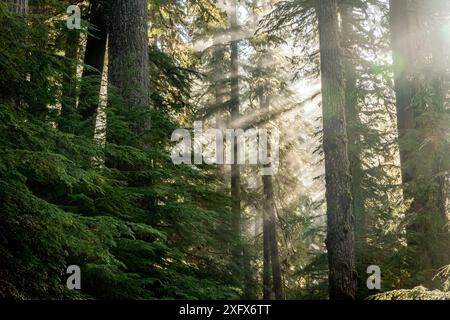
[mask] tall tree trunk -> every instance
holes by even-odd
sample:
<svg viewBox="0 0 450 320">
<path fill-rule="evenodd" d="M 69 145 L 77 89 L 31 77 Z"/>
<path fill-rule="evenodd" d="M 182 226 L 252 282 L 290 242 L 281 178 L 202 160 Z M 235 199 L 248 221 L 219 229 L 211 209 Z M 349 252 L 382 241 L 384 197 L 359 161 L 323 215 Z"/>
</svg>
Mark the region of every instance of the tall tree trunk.
<svg viewBox="0 0 450 320">
<path fill-rule="evenodd" d="M 150 104 L 149 90 L 150 86 L 148 41 L 147 25 L 148 21 L 147 0 L 113 0 L 108 4 L 110 5 L 109 12 L 110 21 L 109 30 L 108 54 L 109 64 L 108 68 L 109 78 L 109 85 L 113 87 L 121 100 L 121 110 L 117 110 L 126 117 L 133 115 L 133 120 L 128 121 L 130 133 L 139 136 L 150 128 L 150 117 L 147 112 Z M 120 145 L 125 137 L 113 135 L 113 137 L 109 136 L 109 141 Z"/>
<path fill-rule="evenodd" d="M 322 0 L 317 5 L 319 24 L 321 67 L 323 120 L 324 127 L 323 132 L 323 145 L 325 157 L 327 213 L 327 247 L 328 251 L 330 299 L 354 299 L 356 288 L 356 279 L 354 267 L 353 236 L 353 202 L 351 193 L 352 185 L 347 144 L 347 134 L 345 112 L 345 82 L 343 70 L 338 18 L 337 4 L 336 0 Z"/>
<path fill-rule="evenodd" d="M 215 114 L 215 121 L 216 129 L 220 130 L 222 134 L 222 137 L 217 137 L 216 142 L 216 149 L 219 154 L 220 152 L 219 158 L 224 161 L 224 152 L 223 150 L 224 142 L 223 138 L 225 133 L 225 123 L 224 114 L 225 110 L 223 109 L 225 94 L 225 88 L 226 82 L 224 78 L 223 67 L 223 62 L 225 54 L 225 49 L 222 43 L 221 43 L 219 35 L 224 30 L 218 29 L 215 33 L 213 59 L 214 66 L 213 73 L 213 78 L 214 102 L 213 111 Z M 223 178 L 224 176 L 224 165 L 219 165 L 220 170 Z"/>
<path fill-rule="evenodd" d="M 411 264 L 414 269 L 423 272 L 436 273 L 437 269 L 448 263 L 447 247 L 448 239 L 448 231 L 444 226 L 449 222 L 445 212 L 445 200 L 442 196 L 442 176 L 438 173 L 446 170 L 441 167 L 442 151 L 438 146 L 445 142 L 445 132 L 434 132 L 429 136 L 429 128 L 439 128 L 439 119 L 445 115 L 442 102 L 445 96 L 441 87 L 443 74 L 436 69 L 443 68 L 444 62 L 439 52 L 432 52 L 441 45 L 439 41 L 430 40 L 426 32 L 433 24 L 436 17 L 425 11 L 431 5 L 431 1 L 413 0 L 390 0 L 390 9 L 392 48 L 394 59 L 396 101 L 397 109 L 399 144 L 404 197 L 413 201 L 407 213 L 409 220 L 406 230 L 408 246 L 414 254 Z M 436 70 L 427 75 L 427 62 L 425 57 L 431 55 Z M 429 91 L 433 92 L 431 105 L 421 97 Z M 437 33 L 441 30 L 430 28 L 431 34 Z M 438 140 L 436 145 L 429 141 Z M 429 168 L 429 163 L 433 163 L 433 168 Z M 442 137 L 437 140 L 435 135 Z"/>
<path fill-rule="evenodd" d="M 35 41 L 35 49 L 30 54 L 34 62 L 30 74 L 30 86 L 35 93 L 35 95 L 28 97 L 28 102 L 30 113 L 37 117 L 43 118 L 47 116 L 48 112 L 48 105 L 53 101 L 49 101 L 53 98 L 49 92 L 51 85 L 48 72 L 49 68 L 48 64 L 48 60 L 44 58 L 49 42 L 49 34 L 50 30 L 47 25 L 45 30 L 42 21 L 37 22 L 35 18 L 31 22 L 31 28 L 37 27 L 43 30 L 39 33 L 39 37 Z M 29 8 L 32 14 L 41 14 L 47 9 L 45 3 L 37 2 L 34 7 Z"/>
<path fill-rule="evenodd" d="M 267 217 L 269 237 L 271 265 L 272 271 L 273 284 L 273 288 L 276 300 L 283 300 L 283 286 L 281 272 L 281 268 L 279 258 L 278 243 L 277 239 L 276 222 L 275 206 L 273 194 L 272 176 L 264 176 L 263 178 L 264 182 L 264 186 L 267 204 L 266 210 L 268 217 Z"/>
<path fill-rule="evenodd" d="M 87 39 L 84 60 L 85 69 L 83 69 L 80 92 L 78 110 L 83 125 L 80 133 L 93 140 L 95 135 L 97 111 L 98 110 L 102 76 L 104 67 L 107 41 L 107 32 L 105 4 L 97 0 L 91 0 L 89 20 L 90 25 L 89 32 Z"/>
<path fill-rule="evenodd" d="M 240 183 L 240 167 L 238 163 L 238 140 L 236 136 L 233 143 L 234 153 L 233 151 L 234 156 L 231 167 L 231 186 L 232 208 L 232 227 L 234 236 L 236 240 L 236 244 L 233 250 L 233 255 L 237 266 L 242 267 L 242 257 L 241 234 L 241 206 Z M 230 83 L 231 87 L 230 97 L 231 101 L 230 105 L 231 121 L 234 129 L 235 127 L 240 118 L 240 101 L 239 78 L 239 56 L 238 49 L 239 39 L 231 39 L 230 45 L 231 55 Z M 235 37 L 238 30 L 237 5 L 237 1 L 233 0 L 231 5 L 230 20 L 230 27 L 231 37 Z"/>
<path fill-rule="evenodd" d="M 433 94 L 432 101 L 435 111 L 443 116 L 442 118 L 448 120 L 445 115 L 447 106 L 449 101 L 447 98 L 450 88 L 450 84 L 446 72 L 450 66 L 450 58 L 446 57 L 450 49 L 449 42 L 442 30 L 443 21 L 450 13 L 450 3 L 444 4 L 441 0 L 430 1 L 430 11 L 428 15 L 430 22 L 431 33 L 430 46 L 432 50 L 432 73 L 431 86 Z M 450 169 L 448 164 L 449 144 L 445 142 L 445 132 L 441 132 L 443 146 L 437 152 L 435 163 L 434 173 L 437 188 L 436 205 L 439 209 L 439 213 L 444 224 L 448 222 L 447 207 L 446 180 L 447 182 L 449 177 L 448 170 Z"/>
<path fill-rule="evenodd" d="M 434 247 L 434 252 L 432 256 L 432 266 L 436 269 L 449 264 L 450 258 L 450 253 L 448 249 L 450 246 L 450 238 L 449 217 L 447 209 L 447 202 L 448 198 L 447 193 L 450 165 L 449 155 L 450 153 L 450 145 L 449 141 L 446 137 L 450 132 L 449 126 L 450 120 L 450 116 L 448 113 L 448 96 L 450 88 L 449 77 L 448 71 L 450 66 L 450 62 L 448 58 L 448 53 L 450 48 L 448 39 L 442 29 L 450 14 L 450 4 L 441 0 L 427 1 L 421 0 L 422 7 L 429 8 L 427 14 L 427 19 L 430 30 L 430 45 L 432 58 L 431 67 L 431 78 L 429 81 L 432 94 L 432 99 L 433 111 L 437 117 L 436 132 L 434 134 L 438 135 L 438 144 L 434 151 L 433 156 L 434 160 L 432 172 L 432 193 L 433 205 L 436 209 L 436 222 L 437 227 L 433 232 L 441 235 L 438 240 L 439 246 Z"/>
<path fill-rule="evenodd" d="M 270 256 L 270 266 L 264 266 L 264 271 L 271 268 L 273 281 L 273 289 L 276 300 L 283 300 L 283 295 L 281 269 L 280 265 L 278 247 L 275 204 L 273 185 L 273 177 L 270 175 L 263 175 L 264 204 L 263 221 L 264 225 L 263 230 L 264 234 L 263 237 L 264 255 L 268 250 Z M 264 97 L 262 88 L 258 94 L 258 97 L 261 109 L 264 114 L 264 110 L 269 108 L 269 97 Z M 264 289 L 265 289 L 269 282 L 264 282 Z M 271 168 L 270 164 L 263 166 L 266 168 Z M 266 261 L 266 257 L 264 257 L 264 263 L 268 263 L 269 261 Z"/>
<path fill-rule="evenodd" d="M 391 45 L 393 53 L 395 93 L 396 97 L 397 122 L 399 141 L 399 146 L 402 180 L 403 192 L 405 199 L 413 199 L 408 215 L 414 215 L 423 205 L 420 204 L 420 196 L 416 198 L 410 184 L 414 181 L 414 170 L 411 160 L 412 156 L 410 150 L 405 142 L 407 138 L 408 133 L 415 129 L 415 118 L 413 100 L 416 93 L 416 89 L 412 80 L 414 60 L 413 56 L 414 52 L 413 46 L 410 14 L 409 10 L 410 6 L 410 0 L 390 0 L 390 13 Z M 408 247 L 415 249 L 420 245 L 415 236 L 418 230 L 417 224 L 411 224 L 407 226 L 407 237 Z M 414 260 L 415 268 L 421 268 L 425 265 L 419 261 L 423 261 L 424 252 L 416 252 Z"/>
<path fill-rule="evenodd" d="M 390 0 L 390 17 L 393 57 L 394 61 L 396 105 L 397 111 L 397 122 L 399 135 L 399 139 L 402 140 L 407 132 L 415 127 L 414 122 L 414 110 L 411 105 L 415 92 L 414 86 L 409 78 L 412 74 L 411 68 L 413 64 L 411 41 L 410 22 L 408 16 L 408 7 L 409 0 Z M 406 161 L 409 157 L 408 153 L 400 142 L 400 155 L 402 167 L 402 174 L 403 184 L 411 183 L 412 175 L 405 164 Z"/>
<path fill-rule="evenodd" d="M 355 51 L 355 47 L 357 36 L 354 31 L 354 24 L 353 5 L 346 3 L 342 3 L 339 8 L 341 16 L 342 34 L 342 43 L 344 54 L 343 60 L 345 80 L 346 121 L 347 125 L 348 151 L 352 181 L 353 209 L 353 214 L 355 218 L 354 232 L 355 236 L 354 248 L 355 256 L 355 266 L 357 273 L 361 275 L 358 279 L 358 289 L 366 290 L 366 282 L 364 278 L 367 266 L 371 264 L 366 258 L 369 249 L 367 245 L 367 218 L 365 208 L 365 200 L 366 196 L 364 192 L 363 185 L 364 170 L 362 163 L 361 129 L 362 125 L 360 118 L 360 107 L 358 101 L 357 75 L 356 70 L 357 55 Z"/>
<path fill-rule="evenodd" d="M 270 300 L 272 292 L 271 281 L 271 261 L 270 242 L 269 219 L 268 215 L 265 213 L 265 209 L 264 207 L 263 218 L 263 300 Z"/>
<path fill-rule="evenodd" d="M 15 35 L 16 37 L 15 54 L 25 62 L 29 54 L 27 46 L 25 46 L 27 29 L 26 26 L 27 20 L 26 15 L 28 11 L 28 0 L 7 0 L 3 1 L 7 6 L 10 12 L 23 16 L 22 23 L 24 27 L 19 29 Z M 26 81 L 27 75 L 25 68 L 22 63 L 22 68 L 16 71 L 23 75 L 19 78 L 14 80 L 10 79 L 5 80 L 6 83 L 1 82 L 0 85 L 0 102 L 6 101 L 18 106 L 23 103 L 23 96 L 27 97 L 26 89 L 19 82 Z M 13 27 L 17 28 L 17 24 Z M 20 47 L 16 45 L 20 43 Z"/>
</svg>

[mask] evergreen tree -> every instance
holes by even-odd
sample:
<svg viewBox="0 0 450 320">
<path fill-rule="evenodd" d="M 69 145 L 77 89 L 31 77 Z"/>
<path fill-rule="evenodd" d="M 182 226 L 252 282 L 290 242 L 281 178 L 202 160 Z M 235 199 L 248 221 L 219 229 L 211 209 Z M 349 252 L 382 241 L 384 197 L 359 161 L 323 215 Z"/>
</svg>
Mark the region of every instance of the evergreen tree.
<svg viewBox="0 0 450 320">
<path fill-rule="evenodd" d="M 93 139 L 95 134 L 96 120 L 98 114 L 99 100 L 101 87 L 101 83 L 105 61 L 106 48 L 107 42 L 107 21 L 105 3 L 102 1 L 91 1 L 89 5 L 89 26 L 86 43 L 84 58 L 84 66 L 81 79 L 78 112 L 81 118 L 81 132 L 89 138 Z"/>
<path fill-rule="evenodd" d="M 356 280 L 354 265 L 353 240 L 353 217 L 350 168 L 347 145 L 347 134 L 345 112 L 345 82 L 343 70 L 341 46 L 339 42 L 338 10 L 336 1 L 321 1 L 317 6 L 319 26 L 322 82 L 322 97 L 324 129 L 324 147 L 327 190 L 327 243 L 329 263 L 330 298 L 335 299 L 351 299 L 355 298 Z"/>
</svg>

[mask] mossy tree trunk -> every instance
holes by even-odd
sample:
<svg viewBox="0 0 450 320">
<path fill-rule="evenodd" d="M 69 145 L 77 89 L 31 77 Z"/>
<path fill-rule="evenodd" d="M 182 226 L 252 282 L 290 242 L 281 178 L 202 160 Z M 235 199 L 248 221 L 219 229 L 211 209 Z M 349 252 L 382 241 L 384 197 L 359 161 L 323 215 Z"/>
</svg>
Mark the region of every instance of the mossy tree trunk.
<svg viewBox="0 0 450 320">
<path fill-rule="evenodd" d="M 109 13 L 108 72 L 109 86 L 115 96 L 120 99 L 119 107 L 115 111 L 126 120 L 127 132 L 138 137 L 150 129 L 150 117 L 148 111 L 150 104 L 150 98 L 149 94 L 150 88 L 148 35 L 148 15 L 147 0 L 130 0 L 126 1 L 114 0 L 109 2 Z M 121 145 L 127 137 L 123 133 L 108 132 L 108 141 Z"/>
<path fill-rule="evenodd" d="M 235 38 L 239 27 L 237 14 L 238 8 L 238 4 L 236 0 L 233 0 L 230 7 L 230 32 L 232 38 L 230 44 L 230 115 L 231 115 L 230 119 L 234 129 L 239 129 L 235 127 L 240 118 L 240 99 L 239 76 L 239 40 Z M 241 181 L 240 166 L 238 163 L 238 140 L 236 136 L 233 145 L 233 152 L 234 158 L 232 159 L 231 172 L 231 187 L 232 209 L 232 231 L 236 241 L 232 250 L 235 263 L 237 268 L 242 269 L 237 271 L 241 275 L 243 271 L 243 255 L 241 241 L 241 194 L 240 190 L 241 186 Z"/>
</svg>

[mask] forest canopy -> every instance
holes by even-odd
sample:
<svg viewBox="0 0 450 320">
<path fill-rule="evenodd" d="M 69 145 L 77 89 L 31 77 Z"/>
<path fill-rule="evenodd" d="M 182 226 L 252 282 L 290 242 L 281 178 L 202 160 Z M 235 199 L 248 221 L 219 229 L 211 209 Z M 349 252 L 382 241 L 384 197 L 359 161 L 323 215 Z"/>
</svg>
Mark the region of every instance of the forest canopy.
<svg viewBox="0 0 450 320">
<path fill-rule="evenodd" d="M 0 0 L 0 299 L 17 300 L 327 300 L 450 300 L 450 0 Z"/>
</svg>

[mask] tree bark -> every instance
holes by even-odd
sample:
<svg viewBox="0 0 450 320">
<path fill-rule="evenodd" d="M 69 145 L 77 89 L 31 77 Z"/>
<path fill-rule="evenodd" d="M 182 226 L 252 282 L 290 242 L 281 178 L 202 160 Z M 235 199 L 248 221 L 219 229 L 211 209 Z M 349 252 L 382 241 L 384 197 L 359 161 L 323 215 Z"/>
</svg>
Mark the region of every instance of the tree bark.
<svg viewBox="0 0 450 320">
<path fill-rule="evenodd" d="M 270 300 L 272 292 L 271 281 L 271 263 L 270 240 L 270 233 L 269 228 L 268 217 L 264 209 L 263 216 L 263 300 Z"/>
<path fill-rule="evenodd" d="M 262 179 L 263 180 L 264 198 L 264 204 L 263 221 L 264 225 L 263 229 L 264 235 L 263 234 L 264 255 L 268 250 L 270 258 L 270 264 L 266 267 L 264 264 L 264 271 L 272 269 L 273 286 L 273 290 L 276 300 L 283 300 L 283 288 L 278 248 L 277 230 L 275 204 L 274 196 L 273 179 L 272 175 L 264 175 Z M 265 97 L 261 89 L 258 95 L 261 110 L 268 109 L 269 105 L 269 97 Z M 264 290 L 270 284 L 266 281 L 264 284 Z M 269 261 L 264 256 L 264 263 L 268 263 Z M 266 168 L 271 168 L 270 164 L 263 166 Z"/>
<path fill-rule="evenodd" d="M 235 235 L 236 243 L 233 251 L 233 255 L 237 266 L 242 267 L 242 250 L 240 241 L 241 237 L 241 206 L 240 183 L 241 178 L 240 173 L 240 167 L 238 163 L 238 140 L 236 136 L 233 143 L 234 153 L 233 151 L 234 156 L 231 167 L 231 186 L 232 208 L 232 224 L 233 234 Z M 239 41 L 236 39 L 231 39 L 230 46 L 231 54 L 230 63 L 231 61 L 230 76 L 230 97 L 231 101 L 230 106 L 231 121 L 234 130 L 236 125 L 239 120 L 240 116 L 240 101 L 239 78 L 239 58 L 238 47 Z M 230 20 L 230 26 L 231 36 L 234 37 L 238 29 L 237 6 L 237 1 L 233 0 L 231 5 Z"/>
<path fill-rule="evenodd" d="M 397 117 L 397 122 L 400 144 L 400 155 L 402 167 L 402 174 L 403 184 L 411 183 L 412 175 L 405 164 L 410 155 L 408 153 L 403 146 L 401 142 L 407 132 L 415 127 L 414 122 L 414 110 L 411 104 L 416 91 L 413 84 L 409 78 L 414 72 L 410 69 L 413 64 L 411 41 L 410 23 L 408 17 L 408 4 L 409 0 L 390 0 L 390 19 L 393 55 L 395 75 L 395 86 Z"/>
<path fill-rule="evenodd" d="M 442 41 L 428 38 L 426 30 L 435 23 L 436 16 L 426 12 L 431 7 L 432 1 L 412 0 L 390 0 L 391 43 L 394 59 L 396 104 L 397 109 L 399 144 L 404 198 L 413 201 L 407 213 L 409 222 L 406 228 L 406 234 L 408 246 L 414 255 L 410 266 L 415 270 L 434 272 L 448 262 L 447 247 L 449 234 L 445 227 L 449 221 L 444 207 L 446 200 L 442 192 L 442 177 L 439 173 L 446 170 L 442 165 L 442 151 L 439 146 L 445 143 L 445 132 L 434 132 L 428 128 L 439 128 L 439 120 L 446 115 L 443 106 L 446 92 L 442 91 L 443 78 L 441 70 L 445 68 L 445 63 L 438 49 Z M 426 95 L 429 90 L 433 93 L 430 106 L 421 96 Z M 431 56 L 432 73 L 427 72 L 426 56 Z M 439 33 L 439 28 L 428 30 L 432 37 Z M 438 12 L 443 8 L 433 8 Z M 439 141 L 433 145 L 432 140 Z M 441 136 L 437 140 L 434 135 Z"/>
<path fill-rule="evenodd" d="M 360 109 L 358 105 L 357 78 L 354 57 L 355 52 L 353 50 L 355 38 L 352 21 L 353 17 L 353 6 L 345 4 L 340 8 L 342 25 L 342 41 L 345 52 L 343 60 L 345 80 L 345 90 L 347 133 L 348 139 L 348 150 L 351 174 L 352 176 L 353 211 L 355 218 L 355 238 L 356 242 L 362 245 L 366 242 L 366 232 L 365 197 L 362 186 L 364 173 L 361 160 L 361 150 L 360 129 L 361 125 L 360 116 Z"/>
<path fill-rule="evenodd" d="M 150 106 L 150 100 L 149 93 L 150 85 L 148 40 L 147 26 L 148 21 L 147 0 L 113 0 L 108 4 L 110 5 L 109 12 L 110 21 L 109 28 L 108 56 L 109 62 L 108 70 L 109 74 L 109 85 L 113 87 L 120 98 L 124 110 L 119 110 L 120 113 L 125 115 L 134 114 L 143 114 L 127 124 L 129 126 L 130 132 L 137 136 L 142 134 L 150 128 L 150 117 L 146 112 Z M 119 137 L 115 136 L 110 142 L 121 144 L 123 137 Z"/>
<path fill-rule="evenodd" d="M 366 195 L 364 191 L 363 179 L 365 174 L 362 162 L 362 143 L 361 139 L 362 129 L 362 124 L 360 118 L 360 114 L 361 110 L 358 99 L 358 90 L 357 83 L 358 75 L 356 71 L 357 59 L 358 59 L 355 47 L 358 35 L 354 32 L 354 24 L 353 5 L 346 3 L 341 3 L 339 6 L 341 16 L 342 34 L 342 45 L 344 53 L 343 62 L 346 88 L 345 89 L 346 113 L 348 147 L 348 151 L 352 181 L 353 209 L 353 214 L 355 218 L 354 227 L 354 244 L 355 268 L 359 276 L 357 280 L 357 291 L 366 291 L 366 269 L 372 262 L 367 261 L 368 245 L 367 236 L 368 222 L 365 205 Z"/>
<path fill-rule="evenodd" d="M 336 0 L 323 0 L 318 3 L 317 8 L 319 23 L 322 89 L 323 125 L 323 145 L 325 157 L 327 213 L 327 238 L 326 242 L 328 251 L 329 271 L 329 287 L 331 299 L 355 299 L 356 279 L 354 267 L 353 236 L 353 201 L 351 191 L 352 187 L 347 142 L 347 133 L 345 113 L 345 79 L 344 79 L 340 41 L 337 5 Z"/>
<path fill-rule="evenodd" d="M 264 213 L 265 217 L 264 222 L 267 226 L 263 230 L 268 233 L 268 245 L 270 252 L 270 257 L 272 273 L 273 283 L 273 289 L 275 296 L 275 300 L 283 300 L 282 280 L 280 263 L 279 258 L 276 224 L 276 219 L 274 198 L 273 189 L 272 176 L 268 175 L 263 177 L 264 190 L 265 198 L 265 208 Z M 264 234 L 264 240 L 266 237 Z"/>
<path fill-rule="evenodd" d="M 63 96 L 61 108 L 61 115 L 59 125 L 59 127 L 62 131 L 74 133 L 71 123 L 77 120 L 72 117 L 76 114 L 77 88 L 77 74 L 78 58 L 80 43 L 79 45 L 80 37 L 80 31 L 73 29 L 75 30 L 68 30 L 67 38 L 66 39 L 65 62 L 66 68 L 63 77 L 63 87 L 62 94 Z"/>
<path fill-rule="evenodd" d="M 431 6 L 428 18 L 436 17 L 436 19 L 430 19 L 431 36 L 432 62 L 432 74 L 431 85 L 433 94 L 432 101 L 435 111 L 443 116 L 445 120 L 446 106 L 449 101 L 447 97 L 449 92 L 450 86 L 446 72 L 450 66 L 450 58 L 446 54 L 450 49 L 449 43 L 442 31 L 442 25 L 446 15 L 450 14 L 450 5 L 447 1 L 444 5 L 443 1 L 435 0 Z M 445 225 L 448 221 L 447 208 L 447 202 L 448 196 L 446 191 L 449 174 L 444 174 L 444 172 L 448 172 L 449 168 L 448 156 L 450 147 L 449 143 L 444 143 L 443 149 L 438 150 L 435 162 L 434 174 L 436 181 L 436 201 L 436 205 L 439 209 L 439 214 Z M 446 141 L 444 132 L 442 132 L 442 141 Z"/>
<path fill-rule="evenodd" d="M 28 99 L 27 95 L 24 91 L 25 87 L 20 83 L 27 80 L 26 72 L 23 67 L 18 70 L 22 75 L 20 78 L 15 80 L 9 79 L 4 83 L 0 83 L 1 90 L 0 95 L 0 102 L 7 101 L 12 103 L 18 106 L 22 104 L 24 100 Z M 20 48 L 16 46 L 15 50 L 17 55 L 21 57 L 22 60 L 26 60 L 29 54 L 27 46 L 23 45 L 26 43 L 26 36 L 27 30 L 26 26 L 27 20 L 26 15 L 28 11 L 28 0 L 6 0 L 5 2 L 9 11 L 16 14 L 23 16 L 22 23 L 24 24 L 20 31 L 15 34 L 17 43 L 23 44 Z M 27 97 L 23 99 L 24 94 Z"/>
<path fill-rule="evenodd" d="M 225 123 L 224 114 L 225 110 L 223 108 L 225 96 L 225 88 L 226 82 L 224 78 L 223 67 L 223 62 L 225 54 L 225 49 L 222 43 L 220 42 L 219 35 L 224 30 L 218 29 L 215 34 L 213 54 L 214 64 L 213 74 L 212 81 L 213 79 L 214 101 L 213 111 L 215 114 L 215 124 L 217 129 L 221 131 L 222 135 L 221 137 L 217 137 L 216 144 L 216 151 L 221 153 L 219 157 L 222 160 L 224 160 L 224 149 L 223 151 L 224 142 L 223 138 L 225 133 Z M 218 166 L 223 177 L 225 177 L 224 173 L 224 166 L 222 161 L 222 164 Z"/>
</svg>

